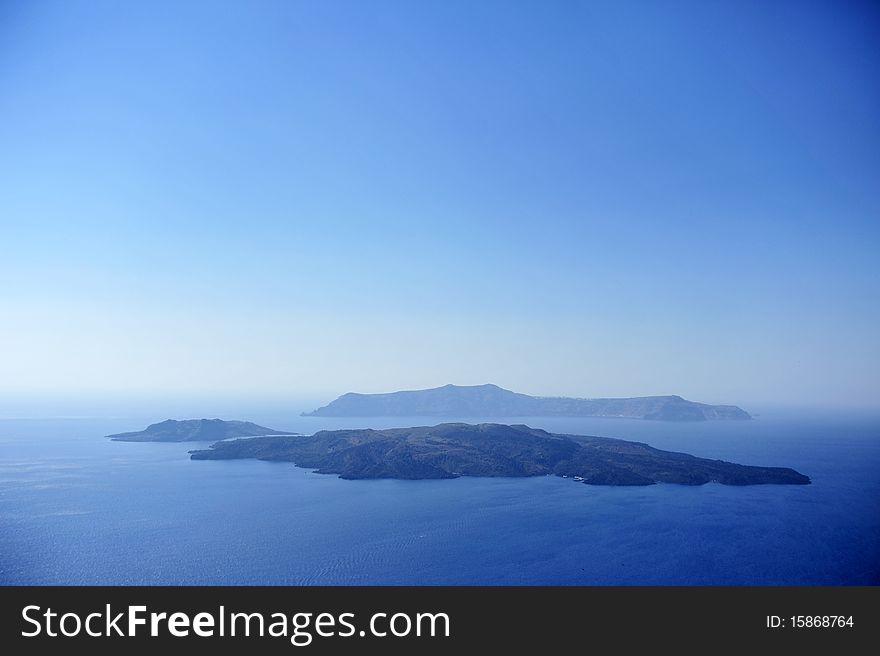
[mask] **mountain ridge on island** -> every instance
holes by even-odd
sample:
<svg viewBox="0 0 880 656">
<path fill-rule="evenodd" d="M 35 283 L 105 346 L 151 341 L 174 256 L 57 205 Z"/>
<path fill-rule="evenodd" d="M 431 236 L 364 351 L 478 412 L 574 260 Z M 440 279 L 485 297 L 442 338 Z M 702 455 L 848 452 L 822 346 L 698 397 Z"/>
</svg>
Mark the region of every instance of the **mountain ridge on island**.
<svg viewBox="0 0 880 656">
<path fill-rule="evenodd" d="M 700 485 L 711 482 L 737 486 L 759 484 L 810 484 L 810 478 L 790 468 L 743 465 L 657 449 L 643 443 L 600 437 L 556 434 L 522 425 L 445 423 L 434 426 L 386 429 L 349 429 L 318 432 L 311 436 L 261 437 L 218 442 L 208 449 L 191 451 L 192 460 L 254 459 L 287 462 L 326 474 L 335 474 L 345 479 L 445 479 L 463 476 L 520 477 L 555 475 L 594 485 L 649 485 L 657 483 Z"/>
<path fill-rule="evenodd" d="M 295 435 L 295 433 L 273 430 L 250 422 L 215 419 L 168 420 L 150 425 L 143 431 L 128 432 L 108 435 L 107 437 L 114 441 L 143 442 L 176 442 L 199 441 L 214 441 L 235 438 L 266 436 Z"/>
<path fill-rule="evenodd" d="M 460 386 L 450 384 L 442 387 L 377 394 L 345 393 L 330 403 L 302 416 L 333 417 L 418 416 L 459 417 L 525 417 L 532 416 L 615 417 L 669 421 L 744 420 L 752 419 L 750 414 L 735 405 L 713 405 L 693 402 L 676 395 L 620 398 L 537 397 L 511 391 L 492 384 Z"/>
</svg>

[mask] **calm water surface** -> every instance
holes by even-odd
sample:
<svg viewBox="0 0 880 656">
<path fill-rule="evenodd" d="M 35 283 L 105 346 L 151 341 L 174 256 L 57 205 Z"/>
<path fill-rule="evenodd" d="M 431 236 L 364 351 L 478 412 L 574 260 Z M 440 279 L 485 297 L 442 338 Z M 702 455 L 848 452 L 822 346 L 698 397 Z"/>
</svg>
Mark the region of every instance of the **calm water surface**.
<svg viewBox="0 0 880 656">
<path fill-rule="evenodd" d="M 0 584 L 565 584 L 880 584 L 880 414 L 835 412 L 787 413 L 769 411 L 753 421 L 682 424 L 628 420 L 523 418 L 513 421 L 553 431 L 618 437 L 643 441 L 656 447 L 749 464 L 790 466 L 812 477 L 812 486 L 706 486 L 594 487 L 559 478 L 347 481 L 284 464 L 253 461 L 190 461 L 187 452 L 204 444 L 115 443 L 103 437 L 109 433 L 138 429 L 167 417 L 98 419 L 0 420 Z M 280 415 L 234 416 L 277 428 L 309 433 L 325 428 L 410 426 L 439 423 L 431 418 L 340 420 Z"/>
</svg>

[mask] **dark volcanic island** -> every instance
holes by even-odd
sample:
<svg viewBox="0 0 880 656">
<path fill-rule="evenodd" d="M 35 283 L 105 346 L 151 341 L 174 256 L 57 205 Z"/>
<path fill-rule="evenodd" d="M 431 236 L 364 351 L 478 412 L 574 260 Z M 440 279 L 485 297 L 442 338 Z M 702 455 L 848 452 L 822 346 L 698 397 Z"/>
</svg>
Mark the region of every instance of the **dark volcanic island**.
<svg viewBox="0 0 880 656">
<path fill-rule="evenodd" d="M 190 452 L 192 460 L 253 459 L 291 462 L 298 466 L 348 479 L 444 479 L 462 476 L 507 477 L 557 475 L 594 485 L 648 485 L 660 482 L 693 485 L 715 482 L 731 485 L 774 484 L 810 484 L 808 477 L 790 468 L 750 466 L 660 450 L 641 443 L 608 438 L 555 434 L 521 425 L 448 423 L 430 427 L 320 431 L 311 436 L 275 436 L 217 442 L 208 449 Z"/>
</svg>

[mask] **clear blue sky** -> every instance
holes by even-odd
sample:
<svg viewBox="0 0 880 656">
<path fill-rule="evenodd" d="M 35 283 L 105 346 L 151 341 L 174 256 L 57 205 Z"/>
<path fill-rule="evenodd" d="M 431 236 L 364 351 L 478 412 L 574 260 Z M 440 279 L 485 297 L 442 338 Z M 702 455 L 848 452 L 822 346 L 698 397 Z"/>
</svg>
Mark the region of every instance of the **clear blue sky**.
<svg viewBox="0 0 880 656">
<path fill-rule="evenodd" d="M 877 404 L 880 392 L 880 10 L 876 3 L 846 2 L 105 2 L 80 0 L 0 3 L 0 394 L 65 395 L 78 393 L 303 395 L 490 382 L 529 393 L 587 396 L 677 393 L 701 401 Z"/>
</svg>

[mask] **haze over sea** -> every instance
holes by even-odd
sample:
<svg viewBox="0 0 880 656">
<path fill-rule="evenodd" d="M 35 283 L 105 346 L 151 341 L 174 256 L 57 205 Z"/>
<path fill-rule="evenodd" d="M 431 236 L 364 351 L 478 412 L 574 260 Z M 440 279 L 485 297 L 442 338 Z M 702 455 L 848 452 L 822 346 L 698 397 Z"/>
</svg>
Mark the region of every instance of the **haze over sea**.
<svg viewBox="0 0 880 656">
<path fill-rule="evenodd" d="M 0 419 L 0 584 L 421 584 L 686 585 L 731 584 L 880 584 L 880 411 L 766 409 L 752 422 L 669 423 L 620 419 L 574 418 L 528 418 L 501 420 L 561 432 L 610 436 L 647 442 L 655 447 L 748 464 L 790 466 L 812 477 L 810 486 L 702 486 L 598 487 L 553 477 L 517 479 L 461 478 L 453 480 L 343 480 L 281 463 L 250 461 L 190 461 L 187 452 L 205 443 L 123 443 L 107 441 L 105 434 L 142 428 L 168 416 L 55 419 Z M 274 428 L 310 433 L 323 429 L 439 424 L 437 417 L 342 419 L 297 416 L 305 406 L 280 412 L 263 409 L 221 418 L 250 420 Z"/>
</svg>

